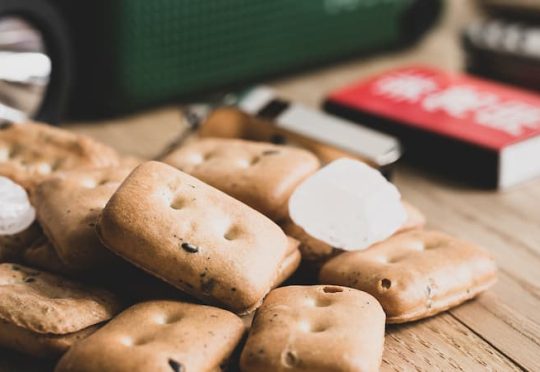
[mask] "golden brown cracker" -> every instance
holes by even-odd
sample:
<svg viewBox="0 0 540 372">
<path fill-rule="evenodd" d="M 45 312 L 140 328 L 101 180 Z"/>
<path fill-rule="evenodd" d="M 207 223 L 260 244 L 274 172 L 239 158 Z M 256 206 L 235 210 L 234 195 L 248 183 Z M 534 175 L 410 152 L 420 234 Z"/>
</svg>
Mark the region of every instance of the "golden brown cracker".
<svg viewBox="0 0 540 372">
<path fill-rule="evenodd" d="M 166 156 L 163 161 L 217 188 L 256 209 L 270 218 L 276 220 L 284 218 L 288 215 L 287 202 L 294 189 L 306 178 L 317 170 L 320 165 L 318 159 L 312 154 L 305 150 L 291 147 L 236 139 L 204 138 L 186 145 Z"/>
<path fill-rule="evenodd" d="M 240 313 L 252 310 L 258 306 L 277 278 L 280 265 L 287 252 L 287 238 L 280 228 L 266 217 L 220 191 L 168 165 L 157 162 L 147 162 L 137 168 L 124 182 L 103 210 L 98 225 L 98 231 L 103 242 L 109 249 L 145 270 L 184 291 L 204 301 L 218 304 Z"/>
<path fill-rule="evenodd" d="M 487 251 L 474 245 L 435 231 L 412 230 L 394 236 L 363 251 L 346 252 L 328 261 L 320 270 L 320 282 L 347 286 L 368 292 L 378 299 L 386 313 L 388 323 L 400 323 L 423 318 L 439 313 L 470 299 L 493 285 L 496 279 L 496 264 Z"/>
</svg>

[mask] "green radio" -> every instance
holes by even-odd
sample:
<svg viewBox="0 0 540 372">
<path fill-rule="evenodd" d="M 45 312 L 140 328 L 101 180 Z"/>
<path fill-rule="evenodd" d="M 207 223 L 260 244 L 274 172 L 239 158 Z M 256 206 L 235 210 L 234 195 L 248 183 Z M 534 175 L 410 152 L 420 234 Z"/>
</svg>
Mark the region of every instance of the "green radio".
<svg viewBox="0 0 540 372">
<path fill-rule="evenodd" d="M 96 0 L 90 1 L 50 0 L 57 8 L 67 25 L 73 69 L 70 103 L 71 110 L 77 114 L 100 116 L 126 112 L 160 103 L 176 101 L 188 96 L 236 87 L 280 74 L 294 72 L 359 54 L 407 45 L 417 39 L 436 19 L 442 6 L 440 0 Z"/>
</svg>

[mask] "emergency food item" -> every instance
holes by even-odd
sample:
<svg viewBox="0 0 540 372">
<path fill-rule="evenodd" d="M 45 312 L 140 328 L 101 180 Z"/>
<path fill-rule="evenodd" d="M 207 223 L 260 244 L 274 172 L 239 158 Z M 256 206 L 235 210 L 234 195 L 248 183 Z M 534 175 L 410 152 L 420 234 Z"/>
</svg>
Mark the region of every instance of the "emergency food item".
<svg viewBox="0 0 540 372">
<path fill-rule="evenodd" d="M 379 303 L 369 294 L 350 288 L 325 285 L 318 286 L 292 286 L 279 288 L 272 291 L 258 310 L 241 356 L 241 371 L 246 372 L 261 372 L 298 371 L 315 372 L 338 371 L 378 371 L 381 363 L 384 341 L 385 315 Z"/>
<path fill-rule="evenodd" d="M 140 303 L 126 310 L 89 338 L 76 344 L 58 363 L 55 372 L 149 371 L 158 372 L 185 372 L 194 371 L 207 372 L 218 371 L 224 366 L 243 336 L 245 329 L 241 319 L 228 311 L 212 307 L 173 301 L 152 301 Z"/>
<path fill-rule="evenodd" d="M 412 230 L 394 236 L 363 251 L 343 253 L 324 264 L 320 272 L 320 282 L 325 283 L 352 287 L 372 294 L 383 306 L 389 323 L 401 323 L 419 319 L 434 315 L 471 299 L 494 284 L 496 280 L 496 264 L 488 252 L 477 246 L 436 231 Z"/>
<path fill-rule="evenodd" d="M 96 330 L 100 324 L 110 319 L 120 311 L 122 306 L 119 300 L 112 294 L 106 291 L 82 285 L 54 275 L 19 265 L 7 263 L 2 263 L 0 267 L 0 346 L 12 349 L 35 356 L 53 358 L 60 356 L 75 342 L 86 337 Z"/>
<path fill-rule="evenodd" d="M 166 156 L 163 161 L 209 184 L 243 202 L 274 220 L 279 220 L 287 217 L 287 203 L 291 194 L 301 181 L 313 173 L 319 168 L 319 160 L 311 153 L 302 149 L 259 142 L 255 142 L 237 139 L 204 138 L 184 146 Z"/>
<path fill-rule="evenodd" d="M 80 168 L 98 168 L 118 165 L 119 159 L 117 153 L 111 148 L 88 137 L 43 124 L 29 123 L 27 124 L 18 124 L 4 125 L 0 127 L 0 176 L 5 176 L 20 184 L 31 192 L 34 187 L 48 177 L 62 171 Z"/>
<path fill-rule="evenodd" d="M 258 307 L 277 279 L 288 250 L 288 239 L 279 226 L 263 215 L 239 201 L 189 175 L 163 163 L 147 162 L 135 169 L 115 193 L 102 212 L 97 228 L 102 241 L 110 250 L 153 275 L 186 292 L 206 302 L 225 307 L 239 313 L 249 312 Z"/>
<path fill-rule="evenodd" d="M 130 172 L 131 168 L 115 168 L 84 170 L 78 170 L 70 171 L 41 183 L 35 190 L 33 199 L 37 210 L 37 216 L 45 234 L 56 251 L 58 257 L 71 272 L 84 272 L 97 271 L 118 264 L 119 259 L 107 249 L 103 245 L 99 239 L 95 227 L 100 213 L 120 184 Z"/>
</svg>

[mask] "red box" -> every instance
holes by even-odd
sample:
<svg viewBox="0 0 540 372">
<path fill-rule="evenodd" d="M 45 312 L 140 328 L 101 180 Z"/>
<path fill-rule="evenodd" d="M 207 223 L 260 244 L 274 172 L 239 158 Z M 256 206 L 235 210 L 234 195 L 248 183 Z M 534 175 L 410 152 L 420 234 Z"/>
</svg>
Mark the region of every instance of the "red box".
<svg viewBox="0 0 540 372">
<path fill-rule="evenodd" d="M 530 92 L 461 74 L 454 74 L 427 67 L 409 67 L 390 71 L 332 93 L 325 103 L 325 109 L 330 112 L 398 136 L 404 144 L 406 157 L 418 163 L 442 170 L 446 173 L 490 187 L 507 187 L 540 175 L 540 96 Z"/>
</svg>

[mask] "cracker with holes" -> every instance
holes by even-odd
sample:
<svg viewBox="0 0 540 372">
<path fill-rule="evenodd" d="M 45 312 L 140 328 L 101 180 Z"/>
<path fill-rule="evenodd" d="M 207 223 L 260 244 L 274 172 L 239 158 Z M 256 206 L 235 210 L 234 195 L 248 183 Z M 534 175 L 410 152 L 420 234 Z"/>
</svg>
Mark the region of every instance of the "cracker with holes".
<svg viewBox="0 0 540 372">
<path fill-rule="evenodd" d="M 368 292 L 378 299 L 386 313 L 388 323 L 400 323 L 428 317 L 448 309 L 474 297 L 494 284 L 496 280 L 496 265 L 488 252 L 481 248 L 436 231 L 413 230 L 396 235 L 361 252 L 347 252 L 332 259 L 323 266 L 320 272 L 320 282 L 347 286 Z"/>
<path fill-rule="evenodd" d="M 299 248 L 301 252 L 302 259 L 310 261 L 317 261 L 322 262 L 344 251 L 337 249 L 326 243 L 310 235 L 303 229 L 290 220 L 288 220 L 281 225 L 285 232 L 296 239 L 300 242 Z M 398 231 L 399 232 L 415 229 L 419 229 L 425 226 L 426 220 L 425 216 L 415 206 L 403 200 L 402 203 L 407 215 L 405 222 Z"/>
<path fill-rule="evenodd" d="M 13 349 L 36 356 L 52 358 L 59 356 L 64 352 L 76 341 L 86 337 L 97 329 L 98 325 L 108 320 L 121 310 L 121 305 L 117 298 L 109 292 L 84 286 L 57 276 L 19 265 L 5 263 L 0 265 L 0 346 Z"/>
<path fill-rule="evenodd" d="M 274 220 L 278 220 L 287 217 L 287 201 L 297 185 L 319 168 L 319 161 L 314 155 L 305 150 L 284 146 L 234 139 L 205 138 L 184 146 L 165 157 L 163 161 L 207 183 L 240 200 Z"/>
<path fill-rule="evenodd" d="M 101 244 L 95 229 L 98 217 L 105 205 L 121 183 L 130 172 L 130 168 L 102 168 L 91 170 L 78 170 L 67 172 L 58 177 L 52 178 L 42 183 L 37 187 L 33 197 L 38 219 L 46 235 L 55 249 L 59 258 L 71 272 L 80 272 L 100 270 L 105 266 L 111 266 L 119 260 Z"/>
<path fill-rule="evenodd" d="M 164 372 L 219 371 L 226 363 L 244 334 L 244 326 L 239 317 L 225 310 L 206 306 L 173 301 L 153 301 L 138 304 L 126 310 L 101 329 L 85 340 L 78 343 L 65 354 L 56 367 L 55 372 L 143 371 Z"/>
<path fill-rule="evenodd" d="M 334 286 L 292 286 L 275 289 L 271 292 L 257 312 L 246 343 L 241 355 L 241 371 L 246 372 L 305 371 L 313 372 L 338 371 L 378 371 L 381 361 L 384 342 L 385 315 L 380 305 L 371 295 L 354 289 Z"/>
<path fill-rule="evenodd" d="M 0 175 L 8 177 L 30 190 L 42 180 L 57 172 L 79 168 L 94 168 L 118 165 L 118 156 L 114 150 L 85 136 L 75 134 L 68 131 L 42 124 L 27 123 L 29 124 L 14 124 L 0 127 Z"/>
<path fill-rule="evenodd" d="M 191 176 L 163 163 L 147 162 L 135 169 L 115 193 L 101 214 L 97 228 L 101 239 L 108 248 L 137 266 L 204 301 L 222 306 L 240 313 L 249 312 L 258 306 L 277 279 L 281 264 L 286 256 L 288 245 L 287 237 L 279 227 L 268 218 L 237 200 Z"/>
</svg>

